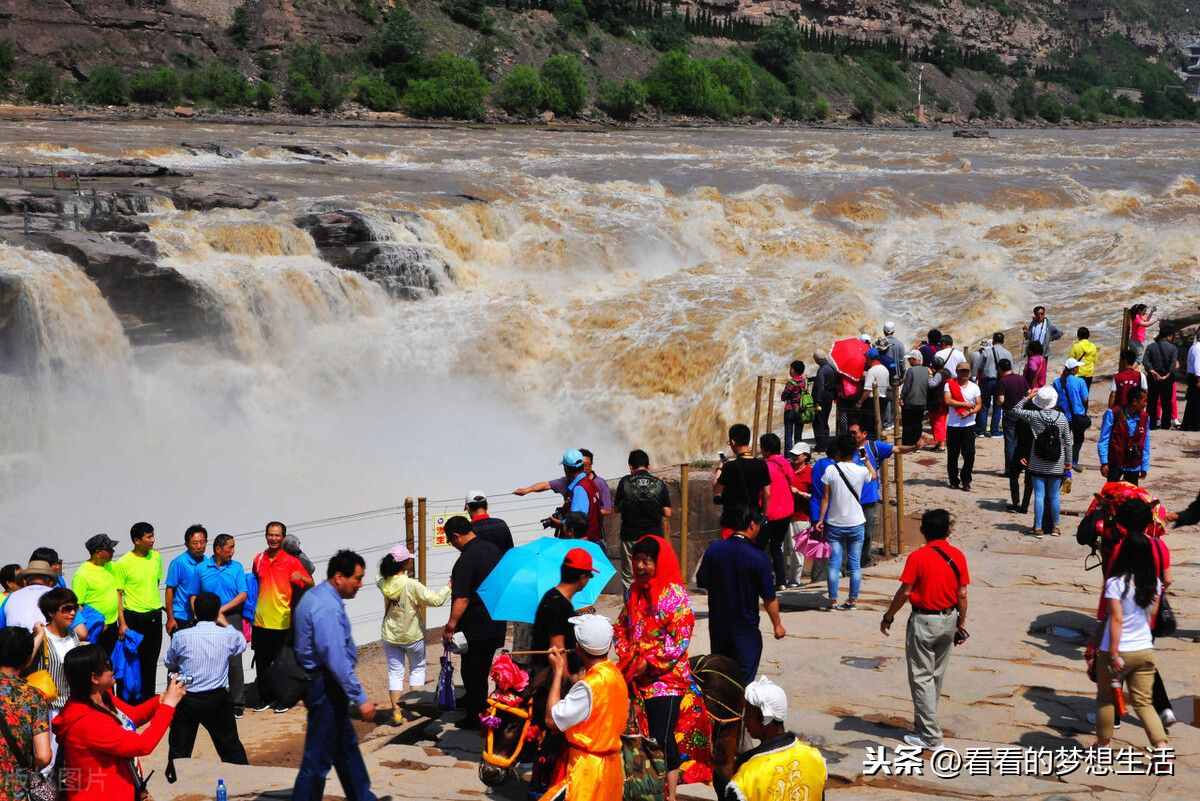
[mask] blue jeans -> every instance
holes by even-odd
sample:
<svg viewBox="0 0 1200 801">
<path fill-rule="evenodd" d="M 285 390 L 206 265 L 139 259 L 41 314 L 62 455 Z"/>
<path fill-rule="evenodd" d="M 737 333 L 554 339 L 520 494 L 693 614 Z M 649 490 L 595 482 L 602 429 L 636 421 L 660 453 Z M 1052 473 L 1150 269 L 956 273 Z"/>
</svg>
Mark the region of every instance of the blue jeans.
<svg viewBox="0 0 1200 801">
<path fill-rule="evenodd" d="M 848 559 L 848 571 L 850 575 L 849 601 L 858 599 L 861 583 L 861 555 L 865 532 L 865 525 L 860 525 L 848 527 L 826 526 L 826 536 L 831 548 L 828 564 L 828 593 L 831 602 L 836 602 L 844 554 Z"/>
<path fill-rule="evenodd" d="M 1047 476 L 1030 473 L 1030 477 L 1032 482 L 1034 507 L 1034 527 L 1048 532 L 1058 525 L 1059 518 L 1060 489 L 1063 480 L 1062 476 Z"/>
<path fill-rule="evenodd" d="M 976 435 L 983 435 L 986 431 L 992 435 L 999 434 L 1001 430 L 1001 420 L 1002 410 L 1000 404 L 996 402 L 998 383 L 998 378 L 979 378 L 982 406 L 976 418 Z M 987 424 L 990 416 L 990 428 Z"/>
<path fill-rule="evenodd" d="M 369 775 L 358 746 L 357 738 L 349 717 L 349 702 L 343 691 L 323 670 L 313 678 L 306 697 L 307 721 L 302 762 L 297 775 L 292 796 L 293 801 L 321 801 L 324 796 L 326 778 L 331 767 L 335 770 L 348 801 L 376 801 L 375 795 L 371 792 Z"/>
</svg>

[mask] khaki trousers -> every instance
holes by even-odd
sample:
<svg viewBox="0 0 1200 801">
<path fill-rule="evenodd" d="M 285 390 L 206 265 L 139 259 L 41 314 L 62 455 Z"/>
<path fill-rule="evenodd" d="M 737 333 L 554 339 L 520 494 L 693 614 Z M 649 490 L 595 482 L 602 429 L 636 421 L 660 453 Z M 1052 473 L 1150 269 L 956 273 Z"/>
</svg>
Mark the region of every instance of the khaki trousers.
<svg viewBox="0 0 1200 801">
<path fill-rule="evenodd" d="M 907 624 L 905 649 L 909 684 L 914 707 L 914 731 L 928 743 L 935 746 L 941 744 L 942 732 L 936 721 L 938 701 L 956 630 L 959 614 L 956 609 L 944 615 L 911 613 Z"/>
<path fill-rule="evenodd" d="M 1168 741 L 1161 719 L 1152 704 L 1152 691 L 1156 669 L 1152 648 L 1133 652 L 1120 652 L 1125 662 L 1124 682 L 1128 689 L 1127 705 L 1136 712 L 1146 731 L 1151 745 Z M 1111 684 L 1113 676 L 1108 652 L 1098 652 L 1097 657 L 1097 737 L 1103 740 L 1110 740 L 1114 734 L 1115 706 Z"/>
</svg>

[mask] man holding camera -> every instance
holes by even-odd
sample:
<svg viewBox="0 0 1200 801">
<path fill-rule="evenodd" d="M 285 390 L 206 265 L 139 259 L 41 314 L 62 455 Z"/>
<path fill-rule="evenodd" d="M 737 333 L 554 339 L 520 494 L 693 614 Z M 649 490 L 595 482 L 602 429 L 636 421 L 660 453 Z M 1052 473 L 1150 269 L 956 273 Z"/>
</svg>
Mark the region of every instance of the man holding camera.
<svg viewBox="0 0 1200 801">
<path fill-rule="evenodd" d="M 217 594 L 203 591 L 195 596 L 193 610 L 197 622 L 194 627 L 176 630 L 162 661 L 169 672 L 178 675 L 189 691 L 178 705 L 169 732 L 169 758 L 191 758 L 198 728 L 202 726 L 208 731 L 221 761 L 234 764 L 248 764 L 246 753 L 240 740 L 228 687 L 230 659 L 241 655 L 247 647 L 242 631 L 216 623 L 222 604 Z"/>
<path fill-rule="evenodd" d="M 910 689 L 914 706 L 914 732 L 904 736 L 905 744 L 935 750 L 942 745 L 942 732 L 936 721 L 937 705 L 952 646 L 965 642 L 969 635 L 966 629 L 967 609 L 967 587 L 971 579 L 964 553 L 946 542 L 951 530 L 951 516 L 945 509 L 934 509 L 923 513 L 920 529 L 927 543 L 909 555 L 900 578 L 901 583 L 881 621 L 880 630 L 887 637 L 896 614 L 907 601 L 912 603 L 912 611 L 907 625 L 905 650 Z"/>
</svg>

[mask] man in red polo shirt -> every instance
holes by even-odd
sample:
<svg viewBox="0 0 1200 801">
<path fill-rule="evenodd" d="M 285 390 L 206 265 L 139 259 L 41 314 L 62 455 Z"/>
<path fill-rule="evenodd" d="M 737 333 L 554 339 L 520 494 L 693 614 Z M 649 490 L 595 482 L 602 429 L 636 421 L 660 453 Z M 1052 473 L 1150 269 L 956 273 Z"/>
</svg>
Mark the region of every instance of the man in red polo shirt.
<svg viewBox="0 0 1200 801">
<path fill-rule="evenodd" d="M 951 528 L 951 516 L 944 508 L 924 512 L 920 526 L 927 543 L 909 555 L 900 578 L 901 583 L 881 621 L 880 630 L 887 637 L 896 613 L 909 600 L 913 607 L 907 626 L 905 647 L 910 689 L 914 706 L 914 731 L 903 738 L 908 745 L 933 749 L 942 745 L 942 732 L 936 721 L 937 705 L 952 646 L 966 641 L 967 589 L 970 579 L 966 559 L 962 552 L 946 542 Z"/>
</svg>

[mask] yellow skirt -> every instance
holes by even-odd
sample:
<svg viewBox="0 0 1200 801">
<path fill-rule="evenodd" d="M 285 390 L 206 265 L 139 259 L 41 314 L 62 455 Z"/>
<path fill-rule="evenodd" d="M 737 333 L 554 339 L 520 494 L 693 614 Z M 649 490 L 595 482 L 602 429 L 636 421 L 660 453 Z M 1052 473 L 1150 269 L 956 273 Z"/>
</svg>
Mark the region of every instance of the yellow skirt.
<svg viewBox="0 0 1200 801">
<path fill-rule="evenodd" d="M 622 801 L 624 784 L 624 770 L 621 752 L 601 756 L 587 753 L 570 747 L 560 777 L 552 787 L 541 797 L 540 801 Z"/>
</svg>

